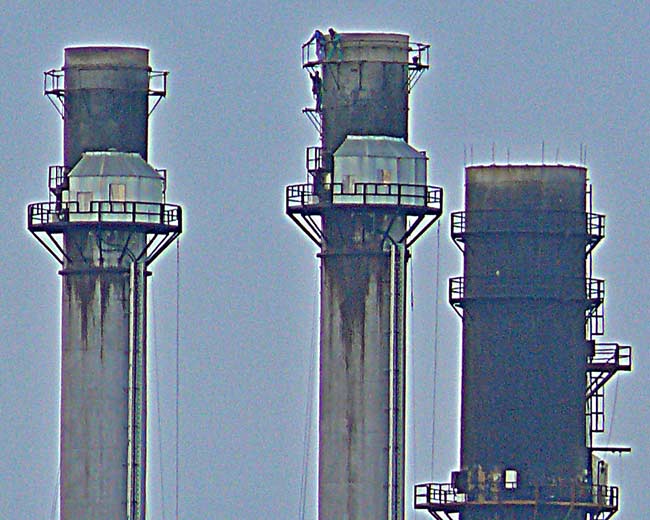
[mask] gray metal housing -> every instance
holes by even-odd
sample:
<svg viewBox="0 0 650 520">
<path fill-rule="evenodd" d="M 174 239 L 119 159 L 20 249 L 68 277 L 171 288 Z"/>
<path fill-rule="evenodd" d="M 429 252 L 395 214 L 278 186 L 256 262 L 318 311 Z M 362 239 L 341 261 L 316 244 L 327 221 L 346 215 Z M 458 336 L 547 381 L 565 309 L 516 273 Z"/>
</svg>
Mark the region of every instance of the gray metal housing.
<svg viewBox="0 0 650 520">
<path fill-rule="evenodd" d="M 86 222 L 101 219 L 105 222 L 121 222 L 156 223 L 160 220 L 158 209 L 164 201 L 164 179 L 156 170 L 143 160 L 138 153 L 110 152 L 85 152 L 81 159 L 68 175 L 69 189 L 63 192 L 63 203 L 77 210 L 69 212 L 69 221 L 74 222 Z"/>
<path fill-rule="evenodd" d="M 393 183 L 426 185 L 426 178 L 427 158 L 425 153 L 416 150 L 406 143 L 405 139 L 383 136 L 358 136 L 350 135 L 334 153 L 335 174 L 333 178 L 334 182 L 343 182 L 346 177 L 349 185 L 358 182 L 371 182 L 388 184 Z"/>
</svg>

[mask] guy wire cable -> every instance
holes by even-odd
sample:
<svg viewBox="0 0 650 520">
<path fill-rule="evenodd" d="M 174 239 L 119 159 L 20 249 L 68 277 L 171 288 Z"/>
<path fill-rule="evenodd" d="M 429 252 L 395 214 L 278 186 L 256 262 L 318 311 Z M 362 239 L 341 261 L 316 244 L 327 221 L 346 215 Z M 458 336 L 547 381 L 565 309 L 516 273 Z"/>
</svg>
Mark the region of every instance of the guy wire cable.
<svg viewBox="0 0 650 520">
<path fill-rule="evenodd" d="M 439 289 L 440 267 L 440 220 L 438 220 L 436 230 L 436 261 L 435 284 L 434 317 L 434 348 L 433 371 L 433 391 L 432 400 L 433 404 L 432 408 L 431 439 L 431 477 L 434 478 L 435 462 L 435 441 L 436 419 L 436 389 L 438 381 L 437 372 L 438 345 L 439 315 Z"/>
<path fill-rule="evenodd" d="M 175 356 L 175 376 L 176 380 L 175 403 L 175 426 L 176 430 L 175 435 L 175 520 L 179 520 L 179 429 L 179 410 L 180 388 L 179 362 L 180 346 L 180 237 L 176 242 L 176 307 Z"/>
<path fill-rule="evenodd" d="M 154 360 L 154 383 L 156 399 L 157 429 L 158 442 L 159 474 L 159 478 L 161 498 L 161 502 L 162 520 L 166 518 L 164 479 L 164 469 L 162 443 L 161 409 L 160 405 L 159 364 L 158 354 L 157 327 L 158 325 L 156 313 L 156 303 L 155 299 L 156 291 L 155 289 L 150 292 L 152 300 L 151 305 L 153 341 L 153 345 L 150 350 L 153 350 Z"/>
</svg>

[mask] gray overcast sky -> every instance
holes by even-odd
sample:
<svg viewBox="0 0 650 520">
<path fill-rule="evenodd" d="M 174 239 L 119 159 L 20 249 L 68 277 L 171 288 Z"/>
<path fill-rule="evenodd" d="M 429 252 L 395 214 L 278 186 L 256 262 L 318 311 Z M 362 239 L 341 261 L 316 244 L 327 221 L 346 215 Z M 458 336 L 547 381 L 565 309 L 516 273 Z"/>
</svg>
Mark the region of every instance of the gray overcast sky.
<svg viewBox="0 0 650 520">
<path fill-rule="evenodd" d="M 432 69 L 420 80 L 411 99 L 411 143 L 430 154 L 430 182 L 446 188 L 446 213 L 440 228 L 439 335 L 434 338 L 436 251 L 435 228 L 416 245 L 413 266 L 415 311 L 412 316 L 414 441 L 409 454 L 410 482 L 445 481 L 458 464 L 459 320 L 446 303 L 446 278 L 461 274 L 461 256 L 449 239 L 449 212 L 462 208 L 463 150 L 473 148 L 474 162 L 491 162 L 493 142 L 497 161 L 540 161 L 543 140 L 548 158 L 577 163 L 581 143 L 586 144 L 596 210 L 607 214 L 607 238 L 595 252 L 595 275 L 607 278 L 605 339 L 634 345 L 634 372 L 607 386 L 613 427 L 603 440 L 634 447 L 632 456 L 610 457 L 613 481 L 621 485 L 622 507 L 617 519 L 633 520 L 650 510 L 648 487 L 650 399 L 646 384 L 650 367 L 647 264 L 650 253 L 648 110 L 650 5 L 646 2 L 438 2 L 171 2 L 45 2 L 0 0 L 3 78 L 0 100 L 0 193 L 4 217 L 0 222 L 2 278 L 0 384 L 0 519 L 49 519 L 57 479 L 60 289 L 56 263 L 25 229 L 26 203 L 46 199 L 47 165 L 61 163 L 62 122 L 42 94 L 42 71 L 62 66 L 64 46 L 92 44 L 142 45 L 151 48 L 154 68 L 170 70 L 169 96 L 153 114 L 149 162 L 169 169 L 168 201 L 184 204 L 187 224 L 180 251 L 181 304 L 180 505 L 182 519 L 298 518 L 305 416 L 319 270 L 314 247 L 284 215 L 284 185 L 304 180 L 304 147 L 317 144 L 317 134 L 299 111 L 312 102 L 308 77 L 300 68 L 300 47 L 316 28 L 404 32 L 432 44 Z M 176 256 L 173 249 L 153 266 L 150 345 L 157 351 L 159 379 L 151 384 L 151 518 L 164 518 L 172 519 L 173 505 L 175 296 Z M 431 448 L 434 347 L 438 344 L 435 463 L 432 476 Z M 158 439 L 162 439 L 163 494 L 160 481 Z M 315 519 L 311 487 L 306 518 Z M 160 396 L 160 414 L 156 413 L 156 389 Z M 314 482 L 312 452 L 310 481 Z"/>
</svg>

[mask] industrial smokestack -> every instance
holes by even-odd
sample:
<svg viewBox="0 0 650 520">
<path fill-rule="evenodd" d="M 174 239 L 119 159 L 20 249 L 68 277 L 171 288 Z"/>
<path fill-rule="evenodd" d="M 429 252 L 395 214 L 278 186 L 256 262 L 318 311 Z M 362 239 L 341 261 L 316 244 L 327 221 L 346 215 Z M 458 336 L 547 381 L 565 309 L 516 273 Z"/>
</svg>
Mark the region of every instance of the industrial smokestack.
<svg viewBox="0 0 650 520">
<path fill-rule="evenodd" d="M 49 201 L 28 205 L 28 228 L 62 266 L 62 327 L 60 516 L 62 520 L 96 519 L 119 520 L 145 520 L 146 450 L 146 294 L 148 265 L 180 234 L 182 228 L 181 207 L 165 203 L 166 173 L 146 164 L 148 116 L 151 96 L 158 100 L 165 95 L 165 74 L 150 71 L 147 49 L 119 47 L 83 47 L 66 49 L 64 69 L 45 72 L 45 91 L 64 118 L 64 166 L 50 167 Z M 161 79 L 162 90 L 151 85 L 154 78 Z"/>
<path fill-rule="evenodd" d="M 555 520 L 609 518 L 618 508 L 618 490 L 599 478 L 592 465 L 594 452 L 607 449 L 593 445 L 594 435 L 603 419 L 601 401 L 604 383 L 618 370 L 630 370 L 630 348 L 614 344 L 595 344 L 595 337 L 603 333 L 604 281 L 590 277 L 591 252 L 604 235 L 604 216 L 592 213 L 586 167 L 579 166 L 543 165 L 493 165 L 466 167 L 465 212 L 452 214 L 452 237 L 464 253 L 464 277 L 450 279 L 450 301 L 463 320 L 461 435 L 461 468 L 448 484 L 425 484 L 416 487 L 416 508 L 429 510 L 435 518 L 447 518 L 450 513 L 460 513 L 463 520 L 547 518 Z"/>
<path fill-rule="evenodd" d="M 318 33 L 303 47 L 303 66 L 311 75 L 317 106 L 304 110 L 321 134 L 321 145 L 307 149 L 308 183 L 287 187 L 287 213 L 320 248 L 321 272 L 319 455 L 319 520 L 402 519 L 404 515 L 405 309 L 406 264 L 411 244 L 442 214 L 442 190 L 427 185 L 427 157 L 407 144 L 409 90 L 428 66 L 428 45 L 412 43 L 407 35 L 379 33 L 337 33 L 331 29 L 328 37 Z"/>
</svg>

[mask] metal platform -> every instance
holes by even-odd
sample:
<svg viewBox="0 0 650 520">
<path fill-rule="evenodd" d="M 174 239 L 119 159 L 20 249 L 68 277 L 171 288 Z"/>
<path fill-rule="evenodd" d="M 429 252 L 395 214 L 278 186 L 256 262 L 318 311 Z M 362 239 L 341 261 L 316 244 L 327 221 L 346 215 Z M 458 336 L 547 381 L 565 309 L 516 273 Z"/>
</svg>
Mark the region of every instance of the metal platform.
<svg viewBox="0 0 650 520">
<path fill-rule="evenodd" d="M 182 207 L 173 204 L 141 202 L 92 201 L 88 209 L 81 211 L 77 201 L 65 202 L 50 201 L 30 204 L 27 212 L 28 229 L 43 246 L 63 265 L 67 255 L 58 235 L 77 229 L 112 230 L 123 230 L 128 232 L 143 233 L 149 236 L 146 248 L 143 252 L 149 265 L 164 249 L 178 237 L 182 231 Z"/>
<path fill-rule="evenodd" d="M 44 82 L 43 93 L 52 104 L 62 118 L 65 119 L 65 103 L 66 91 L 64 83 L 64 69 L 51 69 L 44 72 Z M 147 94 L 152 100 L 147 114 L 151 115 L 161 101 L 167 94 L 167 82 L 169 71 L 149 71 L 149 86 Z"/>
<path fill-rule="evenodd" d="M 329 211 L 349 210 L 364 211 L 379 211 L 412 219 L 400 241 L 405 243 L 408 248 L 442 215 L 443 190 L 439 187 L 424 185 L 393 183 L 359 183 L 354 184 L 351 190 L 345 189 L 344 183 L 325 183 L 318 189 L 312 184 L 289 185 L 286 189 L 286 214 L 320 247 L 323 241 L 323 236 L 318 218 Z"/>
<path fill-rule="evenodd" d="M 618 511 L 619 491 L 617 487 L 583 485 L 578 483 L 537 486 L 512 489 L 494 489 L 487 485 L 484 489 L 477 489 L 470 493 L 461 493 L 451 484 L 428 483 L 415 486 L 414 503 L 415 509 L 426 510 L 437 520 L 447 520 L 456 519 L 464 512 L 477 508 L 487 513 L 491 507 L 502 509 L 506 508 L 515 510 L 520 509 L 532 510 L 533 518 L 544 519 L 543 511 L 548 511 L 553 509 L 581 511 L 586 514 L 588 520 L 608 520 Z"/>
<path fill-rule="evenodd" d="M 585 233 L 585 252 L 588 256 L 605 236 L 605 215 L 589 212 L 585 213 L 586 218 Z M 463 252 L 464 250 L 466 237 L 472 233 L 467 231 L 467 215 L 465 211 L 459 211 L 451 213 L 451 237 L 457 247 Z M 514 229 L 511 222 L 507 229 L 499 229 L 481 230 L 481 234 L 490 233 L 543 233 L 547 235 L 555 233 L 565 235 L 567 231 L 559 228 L 555 231 L 541 227 L 537 229 L 530 228 Z"/>
<path fill-rule="evenodd" d="M 489 294 L 467 294 L 465 281 L 465 277 L 460 276 L 450 278 L 448 291 L 449 297 L 449 302 L 458 315 L 462 318 L 462 310 L 466 301 L 471 300 L 495 300 L 536 298 L 534 299 L 566 300 L 562 293 L 562 286 L 552 284 L 545 287 L 538 287 L 536 291 L 532 291 L 532 286 L 528 283 L 523 285 L 515 286 L 508 284 L 501 286 L 499 281 L 495 281 L 493 285 L 494 291 Z M 595 278 L 585 278 L 585 317 L 588 324 L 593 320 L 600 322 L 602 317 L 602 305 L 605 297 L 604 280 Z M 601 326 L 597 325 L 599 331 Z"/>
</svg>

